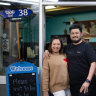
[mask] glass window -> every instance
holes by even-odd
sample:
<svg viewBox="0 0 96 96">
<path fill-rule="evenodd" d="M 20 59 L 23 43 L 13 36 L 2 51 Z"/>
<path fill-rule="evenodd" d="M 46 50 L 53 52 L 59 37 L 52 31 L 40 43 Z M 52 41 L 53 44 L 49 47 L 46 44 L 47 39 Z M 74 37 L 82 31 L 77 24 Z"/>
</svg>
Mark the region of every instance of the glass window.
<svg viewBox="0 0 96 96">
<path fill-rule="evenodd" d="M 16 19 L 11 18 L 11 19 L 4 18 L 0 16 L 0 75 L 5 75 L 5 71 L 6 67 L 10 66 L 9 65 L 18 61 L 18 58 L 20 58 L 20 60 L 24 60 L 32 63 L 36 65 L 37 66 L 39 66 L 39 6 L 37 5 L 29 5 L 17 3 L 15 4 L 16 3 L 11 3 L 12 5 L 8 7 L 6 6 L 3 7 L 3 9 L 1 5 L 0 8 L 3 10 L 0 10 L 0 13 L 6 9 L 17 10 L 21 9 L 25 9 L 28 8 L 26 9 L 33 11 L 31 12 L 34 12 L 29 15 L 25 17 L 25 16 L 19 19 L 21 20 L 18 20 L 20 21 L 16 20 L 20 18 L 14 18 Z M 17 34 L 18 33 L 20 34 Z"/>
</svg>

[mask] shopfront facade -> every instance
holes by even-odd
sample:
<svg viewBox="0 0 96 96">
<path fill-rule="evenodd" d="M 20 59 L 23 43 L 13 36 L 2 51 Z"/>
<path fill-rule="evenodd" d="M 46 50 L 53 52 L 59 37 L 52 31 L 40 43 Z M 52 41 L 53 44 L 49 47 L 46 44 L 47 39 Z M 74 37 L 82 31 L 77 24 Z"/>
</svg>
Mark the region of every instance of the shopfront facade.
<svg viewBox="0 0 96 96">
<path fill-rule="evenodd" d="M 17 4 L 14 9 L 26 8 L 30 9 L 33 13 L 29 16 L 27 17 L 23 17 L 21 21 L 10 21 L 9 19 L 5 19 L 0 16 L 0 22 L 1 20 L 0 27 L 0 91 L 0 96 L 6 96 L 6 91 L 5 93 L 6 87 L 6 68 L 11 64 L 18 61 L 18 57 L 20 61 L 24 60 L 30 62 L 37 66 L 39 70 L 39 78 L 40 92 L 40 96 L 42 96 L 42 89 L 41 85 L 42 75 L 42 65 L 44 48 L 46 43 L 50 41 L 49 39 L 51 36 L 52 35 L 61 35 L 64 33 L 51 33 L 53 27 L 54 29 L 56 28 L 52 26 L 48 26 L 53 22 L 50 20 L 54 20 L 51 18 L 47 18 L 45 6 L 61 6 L 65 7 L 76 6 L 82 7 L 85 6 L 96 6 L 96 2 L 94 1 L 85 0 L 84 2 L 83 2 L 79 0 L 79 2 L 72 0 L 36 0 L 36 2 L 29 0 L 24 0 L 24 2 L 21 1 L 23 0 L 16 0 L 19 1 L 21 2 L 15 2 L 12 6 L 15 4 Z M 17 33 L 19 28 L 19 42 Z M 9 4 L 11 0 L 8 1 Z M 51 23 L 47 23 L 50 21 L 51 21 Z M 65 27 L 68 27 L 69 29 L 69 25 Z M 0 10 L 3 11 L 4 9 Z M 58 16 L 63 19 L 62 17 Z M 24 4 L 25 1 L 25 6 Z M 18 47 L 19 45 L 19 49 Z M 95 18 L 94 19 L 95 21 Z"/>
</svg>

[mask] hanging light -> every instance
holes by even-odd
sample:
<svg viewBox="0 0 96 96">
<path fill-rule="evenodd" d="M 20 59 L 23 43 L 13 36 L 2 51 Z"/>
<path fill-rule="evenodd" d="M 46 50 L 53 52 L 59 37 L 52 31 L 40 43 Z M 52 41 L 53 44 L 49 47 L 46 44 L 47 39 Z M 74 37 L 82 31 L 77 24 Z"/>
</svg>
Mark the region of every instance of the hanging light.
<svg viewBox="0 0 96 96">
<path fill-rule="evenodd" d="M 0 2 L 0 5 L 4 5 L 8 6 L 12 5 L 10 3 Z"/>
<path fill-rule="evenodd" d="M 37 0 L 36 1 L 26 0 L 22 1 L 24 0 L 1 0 L 4 1 L 16 3 L 29 4 L 39 5 L 39 1 Z"/>
</svg>

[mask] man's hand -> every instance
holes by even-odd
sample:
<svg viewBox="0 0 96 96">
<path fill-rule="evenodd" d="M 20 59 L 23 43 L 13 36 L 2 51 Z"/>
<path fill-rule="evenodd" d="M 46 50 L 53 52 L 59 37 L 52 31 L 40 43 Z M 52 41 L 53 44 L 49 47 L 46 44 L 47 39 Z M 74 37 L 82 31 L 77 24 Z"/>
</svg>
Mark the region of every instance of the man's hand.
<svg viewBox="0 0 96 96">
<path fill-rule="evenodd" d="M 50 56 L 50 54 L 48 50 L 45 50 L 44 54 L 43 55 L 43 60 L 45 58 L 49 58 Z"/>
<path fill-rule="evenodd" d="M 89 83 L 85 81 L 81 87 L 80 90 L 80 92 L 84 92 L 84 94 L 88 92 L 88 88 L 90 84 L 91 83 Z"/>
</svg>

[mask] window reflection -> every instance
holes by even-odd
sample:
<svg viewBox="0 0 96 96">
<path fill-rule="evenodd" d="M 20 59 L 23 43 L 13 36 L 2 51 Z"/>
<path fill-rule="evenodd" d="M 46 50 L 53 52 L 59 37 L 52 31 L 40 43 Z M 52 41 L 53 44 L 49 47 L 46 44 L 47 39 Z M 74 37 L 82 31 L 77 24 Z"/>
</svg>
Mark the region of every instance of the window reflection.
<svg viewBox="0 0 96 96">
<path fill-rule="evenodd" d="M 38 44 L 39 40 L 39 7 L 30 6 L 30 10 L 34 11 L 33 12 L 33 14 L 27 17 L 22 18 L 22 21 L 18 22 L 19 37 L 20 43 L 20 56 L 21 58 L 19 59 L 24 59 L 24 60 L 32 63 L 36 65 L 37 66 L 39 66 L 39 42 Z M 0 16 L 0 75 L 5 75 L 5 71 L 6 67 L 10 66 L 9 65 L 18 61 L 18 44 L 17 33 L 16 22 L 13 22 L 8 19 L 4 19 L 4 18 Z"/>
</svg>

